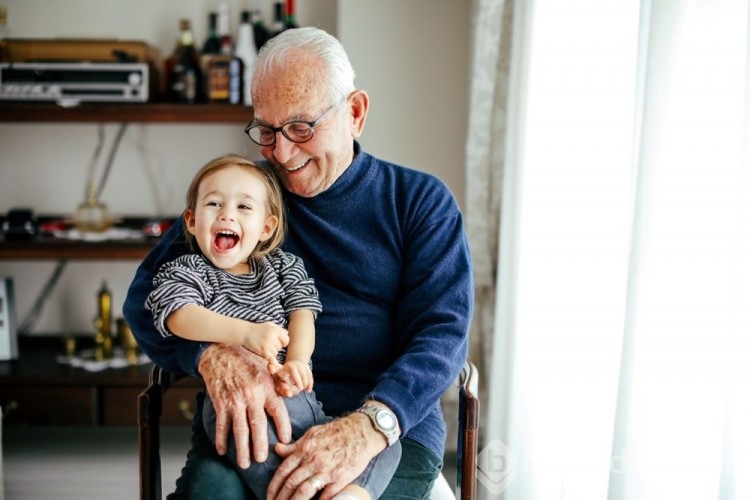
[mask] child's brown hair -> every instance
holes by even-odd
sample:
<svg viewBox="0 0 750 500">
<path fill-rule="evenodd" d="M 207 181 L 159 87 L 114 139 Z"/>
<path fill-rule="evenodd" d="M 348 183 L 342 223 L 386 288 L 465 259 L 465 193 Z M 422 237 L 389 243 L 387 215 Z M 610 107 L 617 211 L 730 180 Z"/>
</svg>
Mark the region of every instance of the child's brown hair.
<svg viewBox="0 0 750 500">
<path fill-rule="evenodd" d="M 196 208 L 199 187 L 204 178 L 211 174 L 224 168 L 235 166 L 259 173 L 266 187 L 268 204 L 267 209 L 271 215 L 277 217 L 278 223 L 272 235 L 267 240 L 259 242 L 250 257 L 257 259 L 280 247 L 284 239 L 286 231 L 286 221 L 281 188 L 277 179 L 271 167 L 261 164 L 257 164 L 240 155 L 229 154 L 214 159 L 205 164 L 196 174 L 189 185 L 186 195 L 186 207 L 194 212 Z M 194 238 L 185 225 L 184 232 L 189 245 L 194 251 Z"/>
</svg>

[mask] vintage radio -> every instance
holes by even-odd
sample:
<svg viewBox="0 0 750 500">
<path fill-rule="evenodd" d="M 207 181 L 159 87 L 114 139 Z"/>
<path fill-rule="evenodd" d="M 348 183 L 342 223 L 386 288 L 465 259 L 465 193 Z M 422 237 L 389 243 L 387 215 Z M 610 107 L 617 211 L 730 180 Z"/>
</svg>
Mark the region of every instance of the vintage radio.
<svg viewBox="0 0 750 500">
<path fill-rule="evenodd" d="M 143 102 L 157 98 L 159 57 L 157 51 L 144 42 L 96 39 L 0 39 L 0 100 L 25 101 L 56 101 L 65 100 L 83 102 Z"/>
<path fill-rule="evenodd" d="M 149 98 L 149 69 L 146 63 L 120 63 L 86 62 L 71 63 L 51 62 L 39 62 L 35 63 L 0 63 L 0 100 L 54 102 L 66 100 L 80 102 L 146 102 Z"/>
</svg>

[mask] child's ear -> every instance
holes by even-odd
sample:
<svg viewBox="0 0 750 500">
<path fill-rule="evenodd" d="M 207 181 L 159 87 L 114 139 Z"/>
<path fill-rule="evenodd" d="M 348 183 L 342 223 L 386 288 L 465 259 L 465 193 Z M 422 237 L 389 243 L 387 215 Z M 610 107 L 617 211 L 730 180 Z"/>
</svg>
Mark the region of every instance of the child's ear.
<svg viewBox="0 0 750 500">
<path fill-rule="evenodd" d="M 186 209 L 183 215 L 184 224 L 188 231 L 193 235 L 195 235 L 195 215 L 193 209 Z"/>
<path fill-rule="evenodd" d="M 273 215 L 268 215 L 265 220 L 263 230 L 259 237 L 259 241 L 265 241 L 271 238 L 278 226 L 278 217 Z"/>
</svg>

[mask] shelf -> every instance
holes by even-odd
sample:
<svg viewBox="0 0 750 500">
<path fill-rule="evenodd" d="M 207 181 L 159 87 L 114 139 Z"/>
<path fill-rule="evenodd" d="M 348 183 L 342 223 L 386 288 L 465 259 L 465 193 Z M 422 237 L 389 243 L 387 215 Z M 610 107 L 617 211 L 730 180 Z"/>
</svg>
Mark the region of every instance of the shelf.
<svg viewBox="0 0 750 500">
<path fill-rule="evenodd" d="M 160 238 L 145 235 L 141 238 L 134 238 L 119 240 L 108 240 L 95 242 L 55 237 L 46 233 L 41 233 L 27 241 L 6 240 L 0 234 L 0 260 L 142 260 L 157 243 Z M 118 228 L 139 229 L 144 228 L 147 222 L 152 222 L 155 218 L 144 216 L 130 216 L 121 218 L 117 223 Z M 61 221 L 66 219 L 62 216 L 46 215 L 36 216 L 37 223 L 41 226 L 52 221 Z M 160 219 L 169 223 L 175 220 L 176 216 L 170 216 Z M 5 218 L 0 214 L 0 224 Z"/>
<path fill-rule="evenodd" d="M 0 260 L 142 260 L 159 240 L 154 239 L 96 242 L 86 242 L 40 237 L 31 241 L 23 242 L 0 240 Z"/>
<path fill-rule="evenodd" d="M 14 103 L 2 102 L 0 106 L 0 122 L 97 122 L 174 123 L 229 123 L 248 124 L 253 118 L 253 107 L 224 104 L 197 104 L 193 105 L 164 103 L 131 103 L 125 104 L 103 103 L 86 103 L 67 108 L 51 103 Z"/>
</svg>

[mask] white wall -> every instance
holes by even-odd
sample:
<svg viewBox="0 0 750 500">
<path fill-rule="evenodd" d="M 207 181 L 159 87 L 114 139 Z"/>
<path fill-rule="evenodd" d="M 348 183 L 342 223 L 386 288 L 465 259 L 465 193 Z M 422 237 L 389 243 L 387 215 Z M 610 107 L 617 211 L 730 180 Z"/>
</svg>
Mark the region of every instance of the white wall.
<svg viewBox="0 0 750 500">
<path fill-rule="evenodd" d="M 318 26 L 340 36 L 358 73 L 357 85 L 371 93 L 371 111 L 361 143 L 368 151 L 389 160 L 436 174 L 463 200 L 464 144 L 467 108 L 467 63 L 470 2 L 459 0 L 297 0 L 300 24 Z M 258 151 L 237 125 L 131 124 L 123 139 L 101 199 L 115 215 L 177 214 L 181 211 L 185 188 L 195 170 L 210 158 L 231 151 L 259 157 Z M 0 213 L 19 206 L 29 206 L 39 213 L 71 214 L 83 199 L 87 170 L 97 139 L 97 124 L 44 123 L 40 124 L 0 123 Z M 98 37 L 146 41 L 168 56 L 175 44 L 179 18 L 191 17 L 198 43 L 205 37 L 208 12 L 218 5 L 216 0 L 0 0 L 9 9 L 5 38 Z M 71 262 L 34 332 L 92 332 L 96 306 L 96 292 L 104 279 L 113 291 L 114 315 L 121 315 L 121 304 L 138 262 Z M 54 266 L 52 262 L 0 261 L 0 274 L 15 278 L 18 316 L 24 317 Z M 241 9 L 253 6 L 257 1 L 230 0 L 233 32 Z M 106 124 L 107 149 L 119 125 Z M 258 2 L 266 8 L 266 21 L 271 20 L 271 0 Z"/>
</svg>

